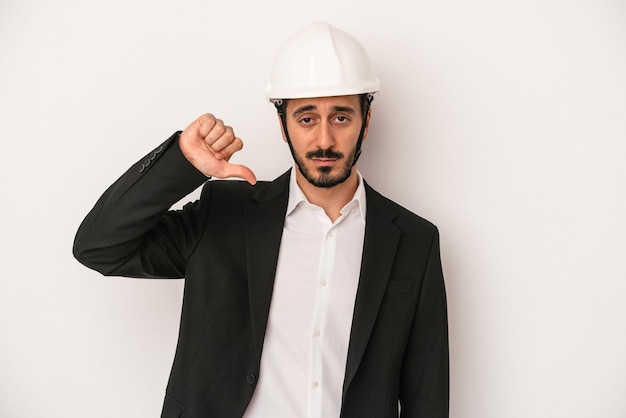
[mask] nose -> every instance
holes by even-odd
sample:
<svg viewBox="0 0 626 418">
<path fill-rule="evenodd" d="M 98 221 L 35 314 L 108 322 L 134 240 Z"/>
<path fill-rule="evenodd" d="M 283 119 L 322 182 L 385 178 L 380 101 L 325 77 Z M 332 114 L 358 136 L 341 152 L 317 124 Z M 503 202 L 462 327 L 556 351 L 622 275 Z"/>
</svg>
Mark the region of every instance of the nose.
<svg viewBox="0 0 626 418">
<path fill-rule="evenodd" d="M 317 144 L 320 149 L 328 149 L 332 148 L 335 144 L 334 137 L 330 123 L 326 122 L 319 124 L 320 129 L 318 133 L 318 144 Z"/>
</svg>

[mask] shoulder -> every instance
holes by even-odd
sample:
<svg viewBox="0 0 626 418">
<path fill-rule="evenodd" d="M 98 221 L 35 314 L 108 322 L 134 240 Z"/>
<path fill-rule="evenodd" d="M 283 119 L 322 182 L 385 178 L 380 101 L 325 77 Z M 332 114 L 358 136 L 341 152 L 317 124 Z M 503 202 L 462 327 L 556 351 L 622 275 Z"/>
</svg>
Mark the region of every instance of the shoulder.
<svg viewBox="0 0 626 418">
<path fill-rule="evenodd" d="M 392 219 L 393 223 L 403 229 L 417 229 L 423 231 L 428 231 L 431 233 L 437 233 L 437 226 L 430 221 L 395 202 L 380 193 L 366 183 L 365 184 L 367 200 L 368 216 L 372 210 L 375 217 L 379 217 L 383 214 Z"/>
</svg>

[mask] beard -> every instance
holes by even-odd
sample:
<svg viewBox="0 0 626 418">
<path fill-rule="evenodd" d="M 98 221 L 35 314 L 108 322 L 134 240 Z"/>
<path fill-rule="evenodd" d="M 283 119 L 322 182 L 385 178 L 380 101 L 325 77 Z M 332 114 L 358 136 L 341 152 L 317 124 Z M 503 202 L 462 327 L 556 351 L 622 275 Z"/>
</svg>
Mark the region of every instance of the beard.
<svg viewBox="0 0 626 418">
<path fill-rule="evenodd" d="M 326 188 L 330 188 L 342 183 L 351 176 L 354 158 L 356 151 L 356 146 L 350 153 L 348 158 L 344 159 L 344 165 L 340 167 L 338 172 L 333 174 L 333 168 L 325 166 L 323 167 L 318 167 L 313 170 L 309 170 L 305 165 L 303 159 L 294 153 L 294 160 L 299 170 L 309 183 L 317 187 Z M 338 161 L 344 158 L 344 154 L 340 152 L 336 152 L 330 149 L 318 150 L 305 153 L 305 159 L 320 158 L 332 158 Z"/>
</svg>

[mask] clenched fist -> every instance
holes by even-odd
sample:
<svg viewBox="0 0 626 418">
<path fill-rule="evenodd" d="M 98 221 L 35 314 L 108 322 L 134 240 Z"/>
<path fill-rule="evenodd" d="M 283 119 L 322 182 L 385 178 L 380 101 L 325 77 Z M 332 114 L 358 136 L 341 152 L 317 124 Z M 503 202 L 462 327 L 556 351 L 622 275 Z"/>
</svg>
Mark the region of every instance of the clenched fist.
<svg viewBox="0 0 626 418">
<path fill-rule="evenodd" d="M 242 149 L 243 143 L 241 139 L 235 136 L 232 127 L 225 125 L 223 121 L 208 113 L 200 116 L 181 133 L 179 140 L 179 145 L 183 154 L 195 168 L 208 176 L 220 178 L 227 178 L 236 177 L 241 178 L 252 184 L 256 184 L 256 176 L 248 167 L 229 163 L 230 157 L 236 152 Z"/>
</svg>

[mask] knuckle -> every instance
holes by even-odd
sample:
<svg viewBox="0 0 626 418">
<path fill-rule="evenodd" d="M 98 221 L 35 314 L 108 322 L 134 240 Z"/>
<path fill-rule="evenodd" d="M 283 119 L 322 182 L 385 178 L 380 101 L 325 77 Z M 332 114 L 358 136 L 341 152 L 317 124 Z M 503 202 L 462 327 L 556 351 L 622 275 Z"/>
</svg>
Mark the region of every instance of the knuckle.
<svg viewBox="0 0 626 418">
<path fill-rule="evenodd" d="M 206 124 L 210 126 L 214 124 L 216 119 L 215 119 L 214 115 L 210 113 L 206 113 L 199 117 L 198 120 L 202 125 Z"/>
<path fill-rule="evenodd" d="M 234 132 L 231 126 L 225 126 L 224 129 L 223 133 L 222 131 L 222 136 L 229 141 L 229 142 L 233 140 L 234 136 Z"/>
<path fill-rule="evenodd" d="M 226 128 L 222 123 L 215 125 L 214 129 L 217 134 L 222 135 L 226 132 Z"/>
</svg>

